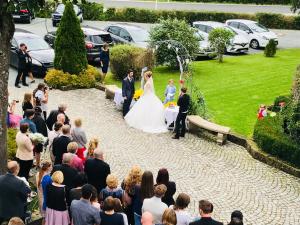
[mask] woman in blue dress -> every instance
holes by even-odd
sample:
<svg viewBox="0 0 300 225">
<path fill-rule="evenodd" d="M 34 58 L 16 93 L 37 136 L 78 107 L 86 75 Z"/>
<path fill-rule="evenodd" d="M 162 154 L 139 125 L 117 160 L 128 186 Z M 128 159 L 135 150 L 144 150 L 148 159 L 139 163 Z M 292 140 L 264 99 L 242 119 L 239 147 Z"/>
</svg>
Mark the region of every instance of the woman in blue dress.
<svg viewBox="0 0 300 225">
<path fill-rule="evenodd" d="M 100 61 L 102 69 L 103 76 L 102 80 L 104 81 L 105 78 L 108 70 L 109 62 L 109 45 L 106 43 L 104 43 L 103 47 L 100 53 Z"/>
</svg>

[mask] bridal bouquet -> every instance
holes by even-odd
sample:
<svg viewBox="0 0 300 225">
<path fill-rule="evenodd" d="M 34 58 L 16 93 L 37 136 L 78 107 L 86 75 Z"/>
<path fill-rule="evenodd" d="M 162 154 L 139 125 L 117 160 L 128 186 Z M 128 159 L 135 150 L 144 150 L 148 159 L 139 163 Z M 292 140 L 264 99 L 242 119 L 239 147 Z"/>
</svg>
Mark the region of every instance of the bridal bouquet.
<svg viewBox="0 0 300 225">
<path fill-rule="evenodd" d="M 176 102 L 167 102 L 164 106 L 167 108 L 173 108 L 178 105 L 177 104 Z"/>
<path fill-rule="evenodd" d="M 142 95 L 143 93 L 143 90 L 141 89 L 137 90 L 136 90 L 133 97 L 136 102 Z"/>
<path fill-rule="evenodd" d="M 47 137 L 44 137 L 42 134 L 38 133 L 31 133 L 30 132 L 29 137 L 34 144 L 45 144 L 47 140 Z"/>
</svg>

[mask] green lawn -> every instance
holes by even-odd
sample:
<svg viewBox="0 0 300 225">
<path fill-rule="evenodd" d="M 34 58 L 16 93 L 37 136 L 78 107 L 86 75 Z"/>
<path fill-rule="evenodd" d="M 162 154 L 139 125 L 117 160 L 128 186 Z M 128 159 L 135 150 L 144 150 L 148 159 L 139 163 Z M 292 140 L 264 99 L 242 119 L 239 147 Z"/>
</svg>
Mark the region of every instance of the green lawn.
<svg viewBox="0 0 300 225">
<path fill-rule="evenodd" d="M 237 133 L 247 136 L 251 136 L 256 119 L 256 113 L 260 103 L 271 104 L 276 96 L 289 94 L 291 87 L 293 76 L 297 65 L 300 64 L 300 49 L 290 49 L 288 50 L 279 50 L 275 58 L 267 58 L 260 54 L 230 57 L 226 57 L 223 64 L 219 64 L 216 60 L 194 62 L 194 71 L 193 80 L 194 84 L 198 86 L 204 95 L 211 116 L 211 120 L 219 124 L 229 126 Z M 154 71 L 155 90 L 158 96 L 163 99 L 164 90 L 168 80 L 172 78 L 176 81 L 178 87 L 179 73 L 176 71 L 171 71 L 165 67 L 157 67 Z M 120 82 L 113 81 L 109 76 L 105 83 L 115 83 L 120 86 Z"/>
</svg>

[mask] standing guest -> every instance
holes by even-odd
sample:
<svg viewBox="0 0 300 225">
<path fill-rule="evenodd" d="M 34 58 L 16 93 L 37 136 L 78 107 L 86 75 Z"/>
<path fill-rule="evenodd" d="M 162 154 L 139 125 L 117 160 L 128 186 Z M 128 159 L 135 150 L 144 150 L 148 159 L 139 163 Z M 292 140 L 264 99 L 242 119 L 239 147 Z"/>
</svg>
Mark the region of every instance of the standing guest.
<svg viewBox="0 0 300 225">
<path fill-rule="evenodd" d="M 174 85 L 174 80 L 172 79 L 170 79 L 166 88 L 165 93 L 165 98 L 166 96 L 164 103 L 165 104 L 169 102 L 174 101 L 174 99 L 176 92 L 176 87 Z"/>
<path fill-rule="evenodd" d="M 68 107 L 64 104 L 61 104 L 59 105 L 57 110 L 52 110 L 49 115 L 46 121 L 47 125 L 49 130 L 52 130 L 53 128 L 54 123 L 57 122 L 57 118 L 58 114 L 62 113 L 63 114 L 65 115 L 65 119 L 64 124 L 69 124 L 70 121 L 68 117 L 65 112 L 67 108 Z"/>
<path fill-rule="evenodd" d="M 206 200 L 202 200 L 200 201 L 199 202 L 199 210 L 201 217 L 201 219 L 194 222 L 192 222 L 188 225 L 223 225 L 223 223 L 217 221 L 213 219 L 212 220 L 213 204 Z"/>
<path fill-rule="evenodd" d="M 41 181 L 41 185 L 43 193 L 43 199 L 42 208 L 43 216 L 43 224 L 45 224 L 45 215 L 47 204 L 47 190 L 48 186 L 52 184 L 52 179 L 50 174 L 51 174 L 53 168 L 51 163 L 51 167 L 48 168 L 45 172 L 43 176 Z"/>
<path fill-rule="evenodd" d="M 92 185 L 97 189 L 97 193 L 101 193 L 100 192 L 106 185 L 106 179 L 107 177 L 110 173 L 110 166 L 105 162 L 104 161 L 103 151 L 99 150 L 101 149 L 96 149 L 94 152 L 94 158 L 89 159 L 86 161 L 84 170 L 88 178 L 88 183 Z"/>
<path fill-rule="evenodd" d="M 87 152 L 85 157 L 87 158 L 85 159 L 94 158 L 94 150 L 98 148 L 99 142 L 100 141 L 96 138 L 92 138 L 89 143 Z"/>
<path fill-rule="evenodd" d="M 93 186 L 92 185 L 93 189 L 92 196 L 90 200 L 93 207 L 95 207 L 100 213 L 101 209 L 101 206 L 99 202 L 98 201 L 98 196 L 97 189 Z"/>
<path fill-rule="evenodd" d="M 99 199 L 102 203 L 108 196 L 112 196 L 113 198 L 117 198 L 121 201 L 123 201 L 123 192 L 122 188 L 118 187 L 118 181 L 117 176 L 113 174 L 109 174 L 106 179 L 106 184 L 107 184 L 106 188 L 105 188 L 100 191 L 99 198 Z"/>
<path fill-rule="evenodd" d="M 176 214 L 177 221 L 177 225 L 190 225 L 188 224 L 194 220 L 186 209 L 188 206 L 190 202 L 190 198 L 187 194 L 183 193 L 180 193 L 177 198 L 174 206 L 169 207 L 173 209 L 174 209 Z"/>
<path fill-rule="evenodd" d="M 14 217 L 10 219 L 7 225 L 25 225 L 21 218 L 17 217 Z"/>
<path fill-rule="evenodd" d="M 53 163 L 55 160 L 55 158 L 53 154 L 53 140 L 58 137 L 62 134 L 62 128 L 63 124 L 58 122 L 57 121 L 54 125 L 54 129 L 55 130 L 49 131 L 48 136 L 48 145 L 47 147 L 49 151 L 50 155 L 50 157 Z"/>
<path fill-rule="evenodd" d="M 258 111 L 257 118 L 260 120 L 267 116 L 267 110 L 265 105 L 263 104 L 261 104 Z"/>
<path fill-rule="evenodd" d="M 45 210 L 43 210 L 43 202 L 44 200 L 42 184 L 43 177 L 50 174 L 52 170 L 52 163 L 50 162 L 43 162 L 39 171 L 36 175 L 36 185 L 37 189 L 38 199 L 40 214 L 44 219 L 45 215 Z"/>
<path fill-rule="evenodd" d="M 182 88 L 181 89 L 181 93 L 179 98 L 177 104 L 179 107 L 179 111 L 178 115 L 176 119 L 175 126 L 175 133 L 176 133 L 173 139 L 179 139 L 180 136 L 183 137 L 185 136 L 186 129 L 186 125 L 185 123 L 189 107 L 190 103 L 190 96 L 186 94 L 187 90 L 188 89 L 184 87 Z"/>
<path fill-rule="evenodd" d="M 73 155 L 70 166 L 75 169 L 79 172 L 83 172 L 84 165 L 82 159 L 77 156 L 76 153 L 78 149 L 78 144 L 75 142 L 70 142 L 67 146 L 67 152 L 72 154 Z"/>
<path fill-rule="evenodd" d="M 123 211 L 122 207 L 122 203 L 121 203 L 120 199 L 116 198 L 114 198 L 114 211 L 117 213 L 121 214 L 123 217 L 123 219 L 124 225 L 128 225 L 128 221 L 127 216 Z"/>
<path fill-rule="evenodd" d="M 76 119 L 74 122 L 75 126 L 76 127 L 71 130 L 71 134 L 74 142 L 75 141 L 78 145 L 78 149 L 76 154 L 77 154 L 79 158 L 83 160 L 83 162 L 85 161 L 84 152 L 86 150 L 85 145 L 87 144 L 87 140 L 85 132 L 81 127 L 82 125 L 82 120 L 80 119 Z"/>
<path fill-rule="evenodd" d="M 151 213 L 149 212 L 144 212 L 142 215 L 141 220 L 141 224 L 144 225 L 153 225 L 153 217 Z"/>
<path fill-rule="evenodd" d="M 0 225 L 4 221 L 6 221 L 13 217 L 19 217 L 25 219 L 26 215 L 24 207 L 27 202 L 27 198 L 31 191 L 29 187 L 21 180 L 17 176 L 20 169 L 19 164 L 15 161 L 11 161 L 7 163 L 7 167 L 8 171 L 7 174 L 0 176 Z"/>
<path fill-rule="evenodd" d="M 17 134 L 16 137 L 17 149 L 16 154 L 16 158 L 18 162 L 20 164 L 20 168 L 19 175 L 17 176 L 24 177 L 28 180 L 30 170 L 33 164 L 33 149 L 34 147 L 30 139 L 27 135 L 28 130 L 29 126 L 27 123 L 24 123 L 20 125 L 20 130 Z"/>
<path fill-rule="evenodd" d="M 48 89 L 44 83 L 39 83 L 37 89 L 35 90 L 34 91 L 35 105 L 40 107 L 43 113 L 44 120 L 46 121 L 47 117 L 47 108 L 48 98 L 49 92 L 48 94 Z"/>
<path fill-rule="evenodd" d="M 30 93 L 25 93 L 24 96 L 23 102 L 22 102 L 23 118 L 25 118 L 25 111 L 28 109 L 33 109 L 33 98 L 32 93 L 28 92 Z"/>
<path fill-rule="evenodd" d="M 18 128 L 20 125 L 20 121 L 22 120 L 22 116 L 15 114 L 15 110 L 17 102 L 18 101 L 14 100 L 12 102 L 8 104 L 8 110 L 7 108 L 8 117 L 9 121 L 8 126 L 12 128 Z"/>
<path fill-rule="evenodd" d="M 135 225 L 140 225 L 141 223 L 142 207 L 144 199 L 148 198 L 152 198 L 154 194 L 154 184 L 153 175 L 151 171 L 145 171 L 142 176 L 142 180 L 140 185 L 136 185 L 135 187 L 133 199 L 133 208 Z"/>
<path fill-rule="evenodd" d="M 102 80 L 103 81 L 104 81 L 108 70 L 109 62 L 109 47 L 108 43 L 104 43 L 103 47 L 100 53 L 100 62 L 102 70 L 103 75 Z"/>
<path fill-rule="evenodd" d="M 21 76 L 22 74 L 22 82 L 23 86 L 28 86 L 28 84 L 26 82 L 26 77 L 28 72 L 27 71 L 27 67 L 28 61 L 29 63 L 28 57 L 25 50 L 26 46 L 23 42 L 22 44 L 21 42 L 20 47 L 18 50 L 16 50 L 18 57 L 18 73 L 15 82 L 15 87 L 20 88 L 21 88 L 19 84 Z"/>
<path fill-rule="evenodd" d="M 87 184 L 87 178 L 85 174 L 83 173 L 79 173 L 76 180 L 76 187 L 71 189 L 69 193 L 69 201 L 70 201 L 68 205 L 70 205 L 71 204 L 73 200 L 80 200 L 80 199 L 82 196 L 82 189 L 83 185 Z"/>
<path fill-rule="evenodd" d="M 128 74 L 127 74 L 126 78 L 123 79 L 122 84 L 122 97 L 124 98 L 123 109 L 123 116 L 124 118 L 129 111 L 132 100 L 133 97 L 135 92 L 134 81 L 134 77 L 133 70 L 129 69 L 131 70 L 128 70 Z"/>
<path fill-rule="evenodd" d="M 82 196 L 80 200 L 73 200 L 70 208 L 72 219 L 72 224 L 75 225 L 93 225 L 95 224 L 100 225 L 101 220 L 100 217 L 99 211 L 91 205 L 90 198 L 91 200 L 93 190 L 93 186 L 89 184 L 87 184 L 82 187 Z"/>
<path fill-rule="evenodd" d="M 28 59 L 27 68 L 26 66 L 28 76 L 30 77 L 31 81 L 30 83 L 35 83 L 35 82 L 32 71 L 32 57 L 31 57 L 27 48 L 27 46 L 25 46 L 25 49 L 26 55 Z"/>
<path fill-rule="evenodd" d="M 170 205 L 174 205 L 175 201 L 174 202 L 173 195 L 175 194 L 176 190 L 176 186 L 175 182 L 171 181 L 169 181 L 169 174 L 167 169 L 165 168 L 163 168 L 159 170 L 157 175 L 156 182 L 159 186 L 159 184 L 164 184 L 167 188 L 167 190 L 165 194 L 162 199 L 162 202 L 166 203 L 168 206 L 169 207 Z"/>
<path fill-rule="evenodd" d="M 20 124 L 27 123 L 29 125 L 29 129 L 31 133 L 36 133 L 37 131 L 36 126 L 34 122 L 32 120 L 34 117 L 35 113 L 34 109 L 27 109 L 25 112 L 25 118 L 20 121 Z"/>
<path fill-rule="evenodd" d="M 66 196 L 65 185 L 62 184 L 64 179 L 64 175 L 61 171 L 57 171 L 52 174 L 52 184 L 50 184 L 47 188 L 47 198 L 46 202 L 47 206 L 46 210 L 45 223 L 47 225 L 69 225 L 70 221 L 66 202 Z"/>
<path fill-rule="evenodd" d="M 61 113 L 60 112 L 57 116 L 57 121 L 56 122 L 60 123 L 65 124 L 65 120 L 66 120 L 65 114 Z"/>
<path fill-rule="evenodd" d="M 165 225 L 175 225 L 179 224 L 177 222 L 176 214 L 174 210 L 173 209 L 169 209 L 169 208 L 165 210 L 162 217 L 162 224 Z"/>
<path fill-rule="evenodd" d="M 70 126 L 68 125 L 63 125 L 62 130 L 62 135 L 61 135 L 58 137 L 54 138 L 52 146 L 53 154 L 55 158 L 54 164 L 61 164 L 62 162 L 62 157 L 64 153 L 67 153 L 67 147 L 70 142 L 71 142 L 70 130 Z"/>
<path fill-rule="evenodd" d="M 113 197 L 109 196 L 104 201 L 103 207 L 103 211 L 100 212 L 101 221 L 101 225 L 124 225 L 123 216 L 120 214 L 115 212 L 114 209 L 114 201 Z"/>
<path fill-rule="evenodd" d="M 237 210 L 236 210 L 232 212 L 231 216 L 231 220 L 229 224 L 227 225 L 243 225 L 243 215 L 241 211 Z"/>
<path fill-rule="evenodd" d="M 155 186 L 154 191 L 154 195 L 152 198 L 144 199 L 142 208 L 142 212 L 146 212 L 146 211 L 150 212 L 153 216 L 154 223 L 157 224 L 161 224 L 162 222 L 162 216 L 164 212 L 168 207 L 165 203 L 162 202 L 162 198 L 164 195 L 167 189 L 167 188 L 164 184 L 160 184 L 160 185 Z"/>
</svg>

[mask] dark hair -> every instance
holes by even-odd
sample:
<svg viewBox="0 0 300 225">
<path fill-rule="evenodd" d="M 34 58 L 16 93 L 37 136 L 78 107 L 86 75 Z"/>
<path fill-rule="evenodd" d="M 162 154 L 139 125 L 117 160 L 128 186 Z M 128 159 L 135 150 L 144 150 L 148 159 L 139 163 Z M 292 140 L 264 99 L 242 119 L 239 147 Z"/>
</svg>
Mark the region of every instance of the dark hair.
<svg viewBox="0 0 300 225">
<path fill-rule="evenodd" d="M 187 208 L 190 202 L 190 198 L 189 195 L 188 195 L 184 193 L 180 193 L 177 198 L 175 202 L 174 209 L 175 210 L 179 209 L 183 209 Z"/>
<path fill-rule="evenodd" d="M 107 211 L 115 209 L 114 208 L 114 204 L 115 206 L 114 202 L 114 198 L 110 196 L 109 196 L 104 200 L 103 205 L 103 211 Z"/>
<path fill-rule="evenodd" d="M 181 90 L 181 92 L 186 93 L 187 92 L 187 88 L 186 87 L 182 87 Z"/>
<path fill-rule="evenodd" d="M 39 83 L 37 89 L 40 90 L 41 90 L 47 86 L 43 83 Z"/>
<path fill-rule="evenodd" d="M 213 204 L 207 200 L 200 200 L 199 203 L 199 209 L 201 209 L 202 210 L 204 214 L 208 214 L 213 212 Z"/>
<path fill-rule="evenodd" d="M 169 174 L 167 169 L 166 168 L 162 168 L 160 169 L 159 169 L 156 180 L 157 185 L 158 184 L 163 184 L 168 185 L 169 181 Z"/>
<path fill-rule="evenodd" d="M 41 114 L 42 112 L 42 110 L 40 106 L 37 106 L 34 108 L 35 114 Z"/>
<path fill-rule="evenodd" d="M 151 171 L 145 171 L 142 176 L 141 187 L 140 194 L 141 192 L 141 197 L 142 203 L 144 199 L 153 197 L 154 193 L 154 188 L 153 175 Z"/>
<path fill-rule="evenodd" d="M 24 123 L 20 124 L 20 129 L 21 133 L 26 133 L 28 131 L 29 125 L 28 123 Z"/>
<path fill-rule="evenodd" d="M 227 225 L 243 225 L 243 215 L 241 211 L 237 210 L 236 210 L 232 212 L 231 216 L 231 220 L 229 224 Z"/>
<path fill-rule="evenodd" d="M 24 43 L 20 43 L 20 47 L 26 46 Z"/>
<path fill-rule="evenodd" d="M 105 49 L 109 47 L 109 45 L 106 41 L 103 45 L 104 50 Z"/>
<path fill-rule="evenodd" d="M 25 111 L 25 115 L 27 118 L 33 116 L 35 114 L 35 110 L 33 109 L 26 109 Z"/>
<path fill-rule="evenodd" d="M 129 73 L 134 72 L 132 69 L 128 69 L 127 74 L 131 74 Z"/>
<path fill-rule="evenodd" d="M 82 188 L 81 190 L 82 194 L 82 198 L 86 199 L 90 199 L 92 197 L 93 187 L 93 186 L 89 184 L 85 184 Z"/>
<path fill-rule="evenodd" d="M 57 131 L 63 126 L 63 124 L 58 122 L 55 122 L 54 126 L 54 130 Z"/>
<path fill-rule="evenodd" d="M 91 202 L 96 200 L 97 198 L 97 190 L 93 185 L 92 187 L 92 195 L 90 199 Z"/>
<path fill-rule="evenodd" d="M 48 161 L 47 162 L 43 162 L 41 165 L 41 167 L 39 171 L 38 180 L 38 187 L 40 187 L 42 179 L 44 175 L 48 169 L 49 168 L 52 166 L 52 163 Z"/>
<path fill-rule="evenodd" d="M 123 212 L 122 205 L 120 199 L 116 198 L 114 198 L 114 211 L 117 212 Z"/>
<path fill-rule="evenodd" d="M 85 173 L 81 172 L 77 175 L 77 176 L 75 180 L 76 186 L 79 187 L 83 186 L 83 185 L 87 184 L 87 177 Z"/>
</svg>

